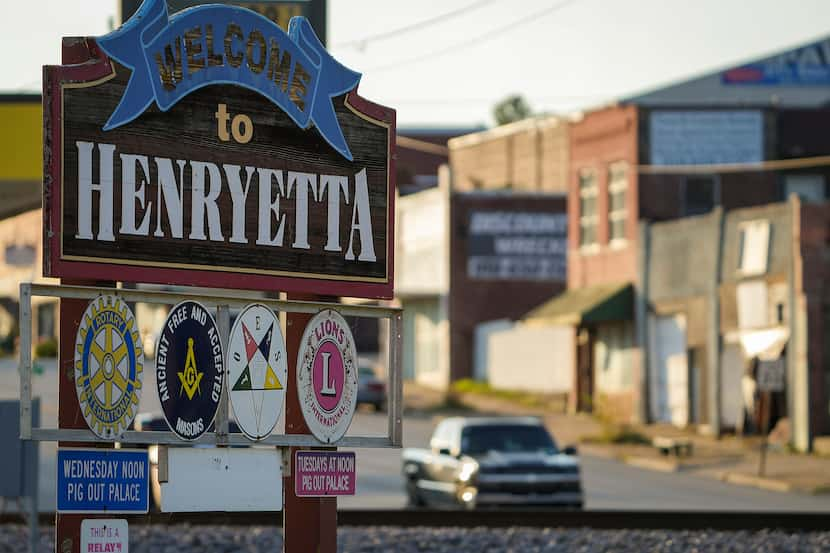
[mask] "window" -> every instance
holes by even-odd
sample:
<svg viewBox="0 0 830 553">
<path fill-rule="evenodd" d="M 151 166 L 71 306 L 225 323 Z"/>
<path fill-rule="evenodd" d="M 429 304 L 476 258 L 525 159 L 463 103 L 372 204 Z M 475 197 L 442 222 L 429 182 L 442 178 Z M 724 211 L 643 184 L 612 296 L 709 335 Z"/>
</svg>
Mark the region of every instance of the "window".
<svg viewBox="0 0 830 553">
<path fill-rule="evenodd" d="M 628 167 L 626 162 L 617 162 L 610 165 L 608 175 L 608 209 L 609 231 L 609 239 L 611 243 L 624 241 L 626 237 L 626 227 L 627 213 L 626 196 L 628 185 L 628 178 L 627 171 Z"/>
<path fill-rule="evenodd" d="M 744 275 L 758 275 L 766 272 L 769 253 L 770 226 L 768 220 L 758 220 L 754 221 L 747 221 L 740 224 L 739 229 L 738 258 L 738 271 Z"/>
<path fill-rule="evenodd" d="M 789 198 L 791 194 L 796 194 L 803 202 L 822 202 L 825 198 L 825 184 L 823 175 L 807 174 L 794 174 L 784 176 L 785 200 Z"/>
<path fill-rule="evenodd" d="M 717 177 L 713 175 L 707 175 L 703 176 L 691 176 L 686 178 L 684 194 L 684 216 L 705 214 L 712 210 L 714 206 L 718 204 L 720 195 L 719 184 Z"/>
<path fill-rule="evenodd" d="M 5 248 L 5 263 L 10 266 L 23 267 L 29 266 L 35 263 L 36 256 L 36 252 L 34 247 L 30 245 L 12 245 Z"/>
<path fill-rule="evenodd" d="M 596 174 L 593 170 L 582 170 L 579 175 L 579 221 L 580 227 L 579 242 L 581 247 L 591 246 L 597 243 L 597 229 L 598 225 L 597 206 L 598 188 Z"/>
<path fill-rule="evenodd" d="M 36 307 L 37 317 L 37 332 L 38 338 L 51 338 L 55 336 L 55 315 L 56 305 L 53 303 L 44 303 Z"/>
</svg>

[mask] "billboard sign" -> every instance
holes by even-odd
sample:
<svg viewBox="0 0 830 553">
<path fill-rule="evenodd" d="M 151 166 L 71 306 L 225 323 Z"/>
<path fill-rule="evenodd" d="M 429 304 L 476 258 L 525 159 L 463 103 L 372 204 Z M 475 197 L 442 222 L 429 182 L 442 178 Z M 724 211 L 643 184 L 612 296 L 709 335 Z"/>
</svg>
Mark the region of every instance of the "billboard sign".
<svg viewBox="0 0 830 553">
<path fill-rule="evenodd" d="M 386 299 L 392 297 L 395 111 L 372 103 L 356 95 L 360 75 L 337 62 L 323 47 L 306 18 L 292 18 L 288 33 L 261 14 L 231 5 L 204 5 L 170 15 L 164 0 L 145 0 L 136 15 L 113 33 L 96 39 L 75 39 L 65 66 L 45 68 L 44 119 L 49 150 L 44 167 L 45 276 L 85 279 L 90 273 L 107 280 L 313 293 Z"/>
<path fill-rule="evenodd" d="M 476 280 L 500 280 L 563 281 L 566 277 L 567 231 L 567 215 L 543 212 L 487 210 L 477 210 L 470 213 L 467 267 L 467 277 Z"/>
<path fill-rule="evenodd" d="M 763 116 L 760 110 L 656 110 L 651 113 L 649 121 L 650 161 L 652 165 L 692 165 L 703 164 L 756 163 L 764 160 L 764 139 Z"/>
</svg>

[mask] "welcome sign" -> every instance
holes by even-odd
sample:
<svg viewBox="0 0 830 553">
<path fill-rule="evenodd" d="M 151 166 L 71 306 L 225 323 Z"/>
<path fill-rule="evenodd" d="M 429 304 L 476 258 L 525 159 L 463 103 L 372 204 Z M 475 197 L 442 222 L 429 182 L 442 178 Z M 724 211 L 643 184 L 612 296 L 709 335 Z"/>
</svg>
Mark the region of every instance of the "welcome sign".
<svg viewBox="0 0 830 553">
<path fill-rule="evenodd" d="M 96 39 L 66 39 L 63 66 L 44 68 L 44 116 L 49 149 L 46 159 L 44 190 L 45 238 L 44 274 L 48 276 L 197 285 L 387 298 L 392 296 L 395 112 L 357 96 L 360 75 L 338 63 L 323 47 L 305 18 L 293 17 L 286 32 L 270 20 L 248 9 L 222 5 L 199 6 L 169 16 L 165 0 L 145 0 L 138 12 L 117 31 Z"/>
</svg>

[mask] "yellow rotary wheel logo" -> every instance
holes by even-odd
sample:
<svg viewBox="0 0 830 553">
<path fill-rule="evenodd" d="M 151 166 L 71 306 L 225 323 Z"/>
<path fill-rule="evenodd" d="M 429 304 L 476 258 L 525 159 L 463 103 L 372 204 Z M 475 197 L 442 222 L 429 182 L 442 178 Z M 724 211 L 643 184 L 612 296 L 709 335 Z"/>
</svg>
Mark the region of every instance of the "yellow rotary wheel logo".
<svg viewBox="0 0 830 553">
<path fill-rule="evenodd" d="M 87 308 L 80 324 L 76 340 L 75 357 L 75 378 L 76 390 L 82 413 L 90 429 L 98 436 L 107 439 L 115 439 L 128 428 L 138 411 L 143 379 L 143 351 L 134 315 L 126 303 L 118 296 L 102 295 L 92 301 Z"/>
</svg>

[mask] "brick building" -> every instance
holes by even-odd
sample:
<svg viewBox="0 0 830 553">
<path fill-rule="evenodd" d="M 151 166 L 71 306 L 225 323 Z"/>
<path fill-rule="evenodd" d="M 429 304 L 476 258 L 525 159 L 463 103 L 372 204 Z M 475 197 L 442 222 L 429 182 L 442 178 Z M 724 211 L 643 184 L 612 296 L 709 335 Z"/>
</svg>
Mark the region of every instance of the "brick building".
<svg viewBox="0 0 830 553">
<path fill-rule="evenodd" d="M 523 120 L 484 131 L 457 137 L 450 140 L 450 164 L 453 177 L 453 191 L 506 191 L 564 193 L 566 189 L 568 161 L 568 122 L 562 118 L 542 116 Z"/>
<path fill-rule="evenodd" d="M 565 286 L 566 216 L 567 124 L 559 118 L 547 117 L 531 119 L 449 140 L 449 167 L 438 173 L 439 186 L 400 197 L 398 204 L 396 282 L 396 299 L 404 308 L 404 376 L 437 388 L 446 388 L 452 381 L 476 376 L 487 379 L 484 331 L 489 322 L 513 320 L 544 299 L 562 291 Z"/>
<path fill-rule="evenodd" d="M 775 56 L 639 95 L 583 114 L 569 124 L 568 211 L 569 220 L 568 291 L 528 313 L 524 319 L 535 324 L 568 325 L 575 329 L 572 406 L 581 409 L 602 408 L 621 420 L 671 420 L 649 394 L 656 372 L 666 367 L 650 365 L 648 349 L 655 307 L 646 300 L 649 262 L 666 263 L 668 269 L 684 266 L 646 255 L 644 230 L 639 229 L 638 222 L 658 222 L 722 211 L 730 211 L 784 201 L 793 193 L 806 202 L 823 202 L 827 197 L 828 164 L 819 160 L 798 160 L 769 167 L 765 161 L 829 155 L 830 143 L 824 130 L 830 117 L 830 66 L 817 51 L 827 51 L 830 41 L 826 40 Z M 701 392 L 690 413 L 717 434 L 725 424 L 717 416 L 722 410 L 712 396 L 725 382 L 695 380 L 694 385 L 707 387 L 709 396 Z M 722 375 L 720 353 L 694 350 L 704 340 L 696 326 L 686 333 L 696 365 L 709 364 L 701 375 Z M 727 247 L 701 233 L 692 259 L 720 261 L 719 248 Z M 719 323 L 721 308 L 703 309 L 692 300 L 689 320 Z M 827 411 L 819 392 L 804 395 L 813 406 Z M 708 280 L 702 289 L 713 295 L 723 279 Z M 812 381 L 825 373 L 812 366 L 805 372 Z M 798 214 L 807 217 L 821 207 L 806 205 Z M 807 307 L 817 325 L 820 307 Z M 801 447 L 810 442 L 804 435 L 797 440 Z M 806 302 L 818 295 L 805 293 Z M 676 420 L 689 420 L 689 412 Z M 812 429 L 823 427 L 815 420 Z M 812 281 L 805 276 L 804 287 Z"/>
</svg>

